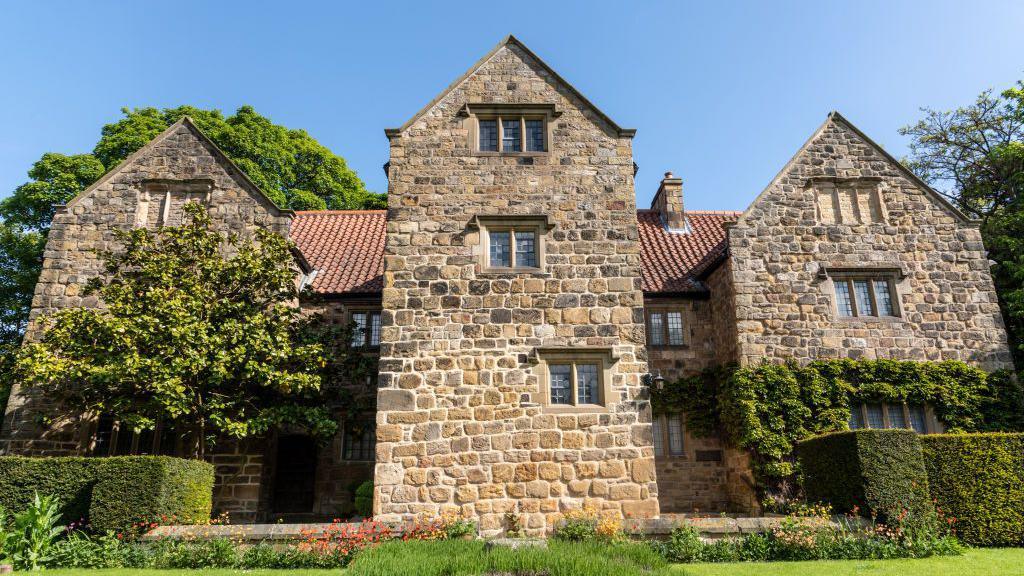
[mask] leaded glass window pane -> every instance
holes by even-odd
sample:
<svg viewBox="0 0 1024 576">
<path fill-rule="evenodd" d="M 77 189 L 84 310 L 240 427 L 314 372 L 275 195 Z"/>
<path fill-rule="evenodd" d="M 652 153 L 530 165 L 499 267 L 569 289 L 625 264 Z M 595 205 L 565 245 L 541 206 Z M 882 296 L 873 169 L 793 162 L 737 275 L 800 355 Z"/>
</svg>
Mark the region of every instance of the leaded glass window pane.
<svg viewBox="0 0 1024 576">
<path fill-rule="evenodd" d="M 854 288 L 856 295 L 857 309 L 860 316 L 873 315 L 869 284 L 867 280 L 854 280 Z"/>
<path fill-rule="evenodd" d="M 535 232 L 529 231 L 515 231 L 516 249 L 516 265 L 522 267 L 537 267 L 536 241 Z"/>
<path fill-rule="evenodd" d="M 851 430 L 863 429 L 865 426 L 864 418 L 861 404 L 856 404 L 851 406 L 851 410 L 849 424 Z"/>
<path fill-rule="evenodd" d="M 876 301 L 878 308 L 878 316 L 894 316 L 889 286 L 889 282 L 886 280 L 875 279 L 873 283 Z"/>
<path fill-rule="evenodd" d="M 521 135 L 520 118 L 508 120 L 502 119 L 502 151 L 507 152 L 517 152 L 521 151 Z"/>
<path fill-rule="evenodd" d="M 98 420 L 92 454 L 96 456 L 108 456 L 111 452 L 111 442 L 115 422 L 112 416 L 104 414 Z"/>
<path fill-rule="evenodd" d="M 527 151 L 545 151 L 545 143 L 544 124 L 543 120 L 525 120 L 526 127 L 527 147 Z"/>
<path fill-rule="evenodd" d="M 505 231 L 503 232 L 492 232 L 489 234 L 490 244 L 490 265 L 497 267 L 511 267 L 510 232 Z"/>
<path fill-rule="evenodd" d="M 652 422 L 652 429 L 654 441 L 654 450 L 656 456 L 664 456 L 664 444 L 662 424 L 663 417 L 659 416 L 655 416 Z"/>
<path fill-rule="evenodd" d="M 344 460 L 357 461 L 370 461 L 375 460 L 375 425 L 371 423 L 347 424 L 344 433 L 343 452 L 342 456 Z"/>
<path fill-rule="evenodd" d="M 352 340 L 351 345 L 354 347 L 360 347 L 365 345 L 367 322 L 367 314 L 363 312 L 352 314 L 352 320 L 354 324 L 352 335 Z"/>
<path fill-rule="evenodd" d="M 869 404 L 865 407 L 867 408 L 867 423 L 869 428 L 876 429 L 885 429 L 882 405 L 878 404 Z"/>
<path fill-rule="evenodd" d="M 498 151 L 498 129 L 496 120 L 479 120 L 479 143 L 481 151 Z"/>
<path fill-rule="evenodd" d="M 572 404 L 571 389 L 572 366 L 565 364 L 558 364 L 549 366 L 551 404 Z"/>
<path fill-rule="evenodd" d="M 925 411 L 924 406 L 918 405 L 909 405 L 910 422 L 913 429 L 917 432 L 923 434 L 927 431 Z"/>
<path fill-rule="evenodd" d="M 895 428 L 902 429 L 909 428 L 906 419 L 902 405 L 898 404 L 888 404 L 887 406 L 890 428 Z"/>
<path fill-rule="evenodd" d="M 664 314 L 660 312 L 655 312 L 650 314 L 649 319 L 649 344 L 655 346 L 660 346 L 664 345 Z"/>
<path fill-rule="evenodd" d="M 835 286 L 837 299 L 837 305 L 840 316 L 844 316 L 846 317 L 853 316 L 853 310 L 850 291 L 849 290 L 849 284 L 844 281 L 840 280 L 835 282 Z"/>
<path fill-rule="evenodd" d="M 667 314 L 668 332 L 668 338 L 669 344 L 678 346 L 683 344 L 683 333 L 682 312 L 670 312 Z"/>
<path fill-rule="evenodd" d="M 576 366 L 577 378 L 578 404 L 595 404 L 599 403 L 599 385 L 598 366 L 594 364 L 580 364 Z"/>
<path fill-rule="evenodd" d="M 381 322 L 381 315 L 378 311 L 374 313 L 370 314 L 370 320 L 369 343 L 370 346 L 379 346 L 380 342 Z"/>
<path fill-rule="evenodd" d="M 669 437 L 669 450 L 670 454 L 677 455 L 683 453 L 683 444 L 682 423 L 680 417 L 677 415 L 672 415 L 667 418 Z"/>
</svg>

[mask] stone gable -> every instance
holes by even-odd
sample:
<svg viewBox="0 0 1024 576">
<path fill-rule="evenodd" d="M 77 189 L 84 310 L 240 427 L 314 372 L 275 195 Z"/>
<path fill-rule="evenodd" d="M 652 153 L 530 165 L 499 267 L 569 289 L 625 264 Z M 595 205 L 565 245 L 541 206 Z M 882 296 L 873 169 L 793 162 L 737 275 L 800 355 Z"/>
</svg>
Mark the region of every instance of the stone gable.
<svg viewBox="0 0 1024 576">
<path fill-rule="evenodd" d="M 646 364 L 631 138 L 608 122 L 516 41 L 504 44 L 407 127 L 392 133 L 383 305 L 375 512 L 385 519 L 456 509 L 479 517 L 484 534 L 502 531 L 505 511 L 520 514 L 530 533 L 550 529 L 558 513 L 588 503 L 638 517 L 658 514 L 649 418 L 636 407 Z M 474 119 L 463 114 L 466 104 L 551 104 L 556 112 L 547 153 L 531 155 L 480 155 L 469 146 Z M 556 413 L 544 406 L 542 349 L 602 350 L 613 356 L 606 410 Z M 544 261 L 536 273 L 484 273 L 480 264 L 481 231 L 473 225 L 476 217 L 539 215 L 549 220 Z"/>
<path fill-rule="evenodd" d="M 1006 337 L 979 229 L 835 112 L 729 230 L 729 249 L 734 287 L 739 360 L 750 364 L 763 358 L 808 360 L 835 357 L 929 360 L 955 359 L 974 363 L 990 369 L 1010 366 Z M 836 270 L 886 270 L 895 276 L 899 318 L 837 318 L 832 278 Z"/>
</svg>

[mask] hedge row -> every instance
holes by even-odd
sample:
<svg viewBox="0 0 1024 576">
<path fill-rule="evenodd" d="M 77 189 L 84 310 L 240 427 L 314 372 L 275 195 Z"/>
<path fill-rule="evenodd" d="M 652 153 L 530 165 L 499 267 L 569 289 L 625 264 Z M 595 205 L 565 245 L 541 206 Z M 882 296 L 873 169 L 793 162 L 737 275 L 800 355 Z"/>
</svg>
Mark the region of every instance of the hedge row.
<svg viewBox="0 0 1024 576">
<path fill-rule="evenodd" d="M 918 433 L 908 430 L 859 430 L 822 435 L 799 443 L 797 452 L 804 478 L 805 493 L 811 502 L 829 502 L 837 512 L 850 512 L 856 508 L 866 516 L 877 516 L 883 523 L 898 519 L 902 522 L 917 525 L 931 523 L 936 515 L 928 491 L 928 478 Z"/>
<path fill-rule="evenodd" d="M 866 515 L 875 514 L 886 521 L 904 510 L 909 510 L 912 518 L 928 518 L 934 505 L 945 518 L 953 519 L 956 533 L 966 543 L 982 546 L 1024 546 L 1024 434 L 997 433 L 922 435 L 903 430 L 860 430 L 818 436 L 799 443 L 797 453 L 803 473 L 804 487 L 808 500 L 831 503 L 837 512 L 848 512 L 856 506 Z"/>
<path fill-rule="evenodd" d="M 931 494 L 939 508 L 947 515 L 956 519 L 955 525 L 958 535 L 966 542 L 981 546 L 1024 546 L 1024 434 L 994 434 L 935 435 L 922 437 L 923 452 L 928 474 Z"/>
<path fill-rule="evenodd" d="M 0 505 L 13 512 L 24 509 L 35 493 L 57 496 L 63 504 L 63 522 L 70 522 L 87 519 L 95 531 L 122 530 L 139 521 L 155 520 L 162 516 L 174 516 L 183 522 L 200 522 L 210 518 L 214 477 L 213 466 L 205 462 L 158 456 L 127 456 L 106 458 L 57 457 L 53 458 L 0 457 Z"/>
</svg>

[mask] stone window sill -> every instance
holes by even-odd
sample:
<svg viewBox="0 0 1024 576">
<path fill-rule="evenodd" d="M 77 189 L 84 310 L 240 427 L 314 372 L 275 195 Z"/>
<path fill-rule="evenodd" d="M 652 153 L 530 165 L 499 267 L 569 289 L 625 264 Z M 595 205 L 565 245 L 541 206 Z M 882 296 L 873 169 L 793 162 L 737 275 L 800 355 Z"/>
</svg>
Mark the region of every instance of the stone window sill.
<svg viewBox="0 0 1024 576">
<path fill-rule="evenodd" d="M 656 345 L 648 344 L 647 346 L 650 350 L 655 351 L 665 351 L 682 350 L 686 350 L 690 348 L 690 344 L 668 345 L 663 344 L 661 345 Z"/>
<path fill-rule="evenodd" d="M 518 152 L 482 151 L 476 150 L 472 152 L 471 156 L 488 157 L 542 157 L 551 155 L 549 151 L 534 151 Z"/>
<path fill-rule="evenodd" d="M 553 414 L 584 414 L 609 413 L 608 407 L 600 405 L 564 405 L 544 404 L 542 407 L 543 412 Z"/>
<path fill-rule="evenodd" d="M 527 277 L 548 278 L 552 277 L 551 273 L 543 271 L 539 268 L 527 268 L 487 268 L 477 273 L 477 277 L 484 278 L 497 278 L 520 277 L 529 276 Z"/>
<path fill-rule="evenodd" d="M 837 317 L 834 321 L 838 324 L 858 325 L 859 326 L 871 324 L 897 325 L 907 323 L 903 317 L 890 316 L 881 317 L 871 316 L 847 317 Z"/>
</svg>

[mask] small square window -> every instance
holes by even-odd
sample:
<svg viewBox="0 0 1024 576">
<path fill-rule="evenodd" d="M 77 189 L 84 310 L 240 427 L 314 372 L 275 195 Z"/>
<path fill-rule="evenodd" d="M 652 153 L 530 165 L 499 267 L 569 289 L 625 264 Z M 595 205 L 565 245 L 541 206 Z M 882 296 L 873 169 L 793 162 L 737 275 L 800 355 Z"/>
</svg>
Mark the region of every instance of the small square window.
<svg viewBox="0 0 1024 576">
<path fill-rule="evenodd" d="M 837 311 L 841 317 L 892 317 L 898 315 L 893 297 L 894 291 L 894 280 L 890 277 L 859 277 L 842 274 L 833 278 L 835 290 Z"/>
<path fill-rule="evenodd" d="M 511 235 L 511 231 L 495 231 L 490 233 L 490 265 L 496 267 L 512 267 Z"/>
<path fill-rule="evenodd" d="M 538 268 L 537 233 L 535 227 L 523 228 L 513 227 L 506 229 L 489 230 L 488 235 L 489 251 L 488 266 L 503 268 Z"/>
<path fill-rule="evenodd" d="M 608 352 L 604 351 L 585 350 L 578 352 L 566 350 L 554 350 L 547 352 L 540 352 L 541 360 L 540 367 L 542 378 L 544 403 L 551 408 L 586 411 L 605 406 L 610 392 L 605 388 L 609 383 L 605 374 L 608 364 Z"/>
<path fill-rule="evenodd" d="M 351 313 L 351 317 L 353 325 L 351 339 L 351 346 L 356 348 L 365 347 L 376 347 L 380 345 L 381 323 L 381 313 L 378 311 L 360 311 Z"/>
<path fill-rule="evenodd" d="M 518 153 L 525 151 L 533 153 L 548 152 L 546 120 L 541 117 L 511 111 L 507 113 L 491 113 L 483 117 L 477 117 L 477 137 L 476 150 L 483 152 Z"/>
<path fill-rule="evenodd" d="M 685 345 L 683 315 L 681 311 L 656 311 L 648 312 L 648 345 L 653 346 L 680 346 Z"/>
</svg>

